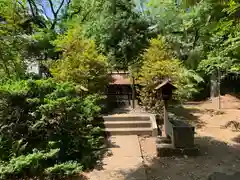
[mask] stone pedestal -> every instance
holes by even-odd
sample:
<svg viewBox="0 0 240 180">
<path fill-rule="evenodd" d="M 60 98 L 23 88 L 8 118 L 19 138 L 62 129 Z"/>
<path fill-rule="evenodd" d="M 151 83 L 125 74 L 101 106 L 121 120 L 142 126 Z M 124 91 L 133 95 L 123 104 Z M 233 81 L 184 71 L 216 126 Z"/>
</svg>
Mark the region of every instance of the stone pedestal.
<svg viewBox="0 0 240 180">
<path fill-rule="evenodd" d="M 166 122 L 166 135 L 170 137 L 171 137 L 172 143 L 173 144 L 175 148 L 192 148 L 194 145 L 194 134 L 195 128 L 187 123 L 187 122 L 176 120 L 170 120 Z"/>
<path fill-rule="evenodd" d="M 199 149 L 195 146 L 188 148 L 177 148 L 172 144 L 171 139 L 164 137 L 158 137 L 156 141 L 157 145 L 156 144 L 158 157 L 162 157 L 179 156 L 187 155 L 190 156 L 197 156 L 199 153 Z"/>
</svg>

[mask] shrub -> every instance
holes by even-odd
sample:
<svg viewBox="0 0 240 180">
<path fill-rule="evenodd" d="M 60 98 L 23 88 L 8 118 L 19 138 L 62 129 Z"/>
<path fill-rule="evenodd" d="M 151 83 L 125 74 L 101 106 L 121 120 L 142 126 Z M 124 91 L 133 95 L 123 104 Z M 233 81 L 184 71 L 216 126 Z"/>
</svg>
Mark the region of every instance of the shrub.
<svg viewBox="0 0 240 180">
<path fill-rule="evenodd" d="M 58 164 L 56 164 L 52 167 L 47 168 L 44 172 L 45 174 L 55 178 L 57 177 L 64 178 L 65 176 L 69 176 L 74 175 L 82 171 L 82 167 L 81 164 L 80 164 L 76 162 L 69 161 L 64 163 Z"/>
<path fill-rule="evenodd" d="M 30 176 L 35 174 L 31 172 L 40 173 L 39 169 L 51 168 L 45 171 L 50 172 L 66 167 L 70 164 L 60 165 L 71 161 L 77 162 L 65 171 L 67 175 L 71 169 L 79 170 L 83 168 L 88 168 L 92 167 L 98 158 L 102 144 L 102 130 L 95 121 L 95 117 L 99 116 L 100 108 L 97 103 L 101 98 L 97 95 L 82 95 L 73 83 L 59 83 L 52 79 L 45 80 L 34 80 L 10 81 L 0 86 L 0 159 L 3 163 L 0 169 L 1 176 L 23 173 L 26 167 L 31 166 L 37 171 L 31 170 Z M 40 154 L 50 152 L 54 149 L 59 149 L 55 158 L 48 160 L 45 164 L 41 159 L 47 154 Z M 17 170 L 13 168 L 14 164 L 19 167 Z M 9 163 L 13 165 L 4 167 L 4 165 Z M 37 162 L 37 167 L 30 164 Z M 79 164 L 79 167 L 73 168 Z M 33 158 L 39 159 L 37 161 Z"/>
<path fill-rule="evenodd" d="M 54 149 L 49 152 L 35 152 L 31 154 L 18 156 L 19 157 L 13 157 L 10 161 L 6 163 L 3 162 L 0 166 L 0 178 L 3 179 L 10 179 L 14 177 L 18 177 L 22 175 L 29 175 L 38 173 L 39 170 L 40 172 L 42 167 L 43 169 L 43 164 L 47 162 L 48 159 L 54 158 L 54 160 L 56 155 L 59 150 L 60 149 Z"/>
<path fill-rule="evenodd" d="M 98 53 L 97 48 L 94 41 L 83 38 L 81 29 L 78 25 L 73 28 L 70 28 L 67 33 L 61 36 L 57 40 L 53 41 L 57 48 L 57 50 L 62 52 L 61 58 L 51 65 L 51 72 L 56 79 L 64 81 L 69 81 L 77 83 L 87 88 L 92 92 L 96 92 L 103 91 L 105 86 L 109 83 L 110 78 L 108 74 L 108 67 L 107 58 L 102 54 Z"/>
<path fill-rule="evenodd" d="M 142 65 L 136 74 L 137 78 L 137 83 L 141 85 L 140 95 L 140 99 L 143 105 L 149 110 L 155 111 L 159 112 L 161 108 L 162 102 L 156 98 L 156 92 L 154 92 L 154 88 L 165 79 L 171 79 L 174 85 L 178 88 L 174 95 L 174 99 L 182 100 L 191 97 L 192 93 L 196 91 L 194 81 L 196 82 L 202 81 L 202 79 L 192 71 L 187 70 L 181 62 L 181 61 L 175 58 L 172 54 L 168 46 L 163 37 L 159 37 L 156 39 L 152 39 L 149 48 L 145 52 L 142 57 Z"/>
</svg>

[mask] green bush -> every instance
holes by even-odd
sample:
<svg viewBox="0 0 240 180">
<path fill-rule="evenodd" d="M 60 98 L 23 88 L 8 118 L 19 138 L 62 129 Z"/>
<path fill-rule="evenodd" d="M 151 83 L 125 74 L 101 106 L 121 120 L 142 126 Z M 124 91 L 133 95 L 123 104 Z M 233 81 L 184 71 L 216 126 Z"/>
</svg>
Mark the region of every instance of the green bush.
<svg viewBox="0 0 240 180">
<path fill-rule="evenodd" d="M 109 64 L 108 66 L 107 58 L 102 54 L 97 52 L 97 47 L 94 42 L 94 41 L 84 38 L 81 27 L 77 25 L 68 30 L 65 34 L 61 36 L 53 42 L 57 50 L 62 52 L 61 58 L 51 64 L 51 68 L 50 69 L 52 74 L 57 80 L 64 81 L 70 81 L 81 85 L 87 88 L 91 92 L 103 92 L 105 87 L 109 83 L 111 79 L 108 73 L 109 69 Z"/>
<path fill-rule="evenodd" d="M 44 173 L 52 177 L 59 177 L 64 178 L 62 177 L 74 175 L 82 171 L 82 167 L 81 164 L 80 164 L 76 162 L 68 161 L 70 162 L 66 162 L 61 164 L 56 164 L 52 167 L 50 167 L 46 169 L 45 169 Z"/>
<path fill-rule="evenodd" d="M 163 104 L 156 96 L 156 91 L 155 93 L 154 88 L 164 80 L 167 79 L 171 79 L 173 83 L 177 88 L 174 94 L 174 99 L 181 100 L 187 99 L 187 98 L 191 97 L 192 93 L 196 92 L 196 82 L 201 82 L 203 79 L 192 71 L 186 69 L 180 60 L 176 59 L 171 52 L 167 43 L 163 37 L 160 36 L 151 40 L 149 48 L 145 52 L 142 57 L 142 64 L 137 73 L 136 72 L 137 82 L 141 87 L 140 92 L 140 99 L 143 106 L 149 110 L 154 111 L 159 113 Z"/>
<path fill-rule="evenodd" d="M 14 157 L 8 162 L 3 162 L 0 166 L 0 178 L 3 179 L 10 179 L 14 177 L 17 177 L 22 176 L 28 174 L 28 175 L 33 174 L 37 174 L 39 170 L 41 173 L 43 166 L 44 168 L 44 163 L 46 164 L 48 160 L 52 158 L 57 158 L 55 157 L 59 151 L 59 149 L 54 149 L 49 152 L 36 152 L 31 154 L 18 156 L 19 157 Z"/>
<path fill-rule="evenodd" d="M 0 167 L 0 176 L 21 174 L 30 166 L 36 170 L 26 171 L 31 176 L 40 173 L 47 172 L 48 176 L 51 172 L 63 172 L 62 168 L 66 170 L 66 175 L 71 174 L 69 171 L 74 172 L 83 168 L 88 168 L 92 167 L 98 158 L 102 144 L 102 130 L 94 118 L 98 116 L 101 109 L 97 104 L 100 99 L 98 95 L 85 95 L 79 91 L 75 85 L 71 83 L 60 83 L 56 82 L 52 79 L 46 80 L 34 80 L 10 81 L 0 86 L 0 159 L 3 163 Z M 43 162 L 44 153 L 50 152 L 55 149 L 59 149 L 55 158 L 49 160 L 45 158 Z M 73 161 L 77 163 L 68 163 Z"/>
</svg>

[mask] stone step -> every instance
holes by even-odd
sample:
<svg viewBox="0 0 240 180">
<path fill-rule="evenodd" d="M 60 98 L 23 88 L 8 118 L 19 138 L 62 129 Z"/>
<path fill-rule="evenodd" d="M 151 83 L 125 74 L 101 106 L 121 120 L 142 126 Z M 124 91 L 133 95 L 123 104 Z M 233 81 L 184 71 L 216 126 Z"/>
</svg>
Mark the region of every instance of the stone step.
<svg viewBox="0 0 240 180">
<path fill-rule="evenodd" d="M 151 122 L 149 121 L 106 121 L 104 122 L 105 128 L 134 128 L 149 127 L 150 129 L 151 125 Z"/>
<path fill-rule="evenodd" d="M 119 116 L 115 115 L 117 116 L 103 116 L 104 121 L 149 121 L 150 119 L 150 117 L 148 116 L 125 116 L 121 115 L 123 116 Z"/>
<path fill-rule="evenodd" d="M 148 135 L 152 136 L 152 132 L 153 134 L 152 128 L 105 128 L 105 133 L 106 131 L 108 135 Z"/>
</svg>

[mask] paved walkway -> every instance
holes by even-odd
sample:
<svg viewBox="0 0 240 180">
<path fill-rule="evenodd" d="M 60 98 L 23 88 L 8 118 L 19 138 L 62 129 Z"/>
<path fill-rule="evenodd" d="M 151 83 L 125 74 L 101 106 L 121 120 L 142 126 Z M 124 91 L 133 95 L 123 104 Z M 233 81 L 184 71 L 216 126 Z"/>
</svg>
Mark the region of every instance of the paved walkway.
<svg viewBox="0 0 240 180">
<path fill-rule="evenodd" d="M 110 146 L 109 151 L 110 149 L 109 156 L 105 158 L 104 157 L 102 169 L 98 170 L 95 170 L 91 172 L 87 175 L 90 180 L 147 180 L 145 169 L 143 165 L 143 160 L 140 146 L 138 137 L 139 136 L 135 135 L 128 136 L 114 136 L 110 138 Z"/>
<path fill-rule="evenodd" d="M 191 180 L 195 179 L 202 180 L 240 180 L 240 173 L 230 176 L 228 176 L 240 170 L 240 160 L 239 151 L 237 147 L 229 145 L 224 141 L 217 140 L 214 136 L 218 136 L 212 129 L 211 134 L 214 138 L 209 137 L 209 134 L 201 134 L 202 132 L 196 131 L 198 132 L 194 141 L 201 147 L 201 156 L 193 157 L 186 157 L 188 156 L 180 157 L 156 158 L 156 146 L 154 137 L 138 137 L 134 135 L 132 136 L 116 136 L 111 138 L 111 148 L 109 148 L 110 152 L 109 156 L 105 157 L 103 161 L 102 169 L 96 169 L 89 173 L 85 174 L 88 180 L 171 180 Z M 229 175 L 225 175 L 221 173 L 213 173 L 216 172 L 223 172 Z M 211 132 L 205 129 L 207 133 Z"/>
</svg>

